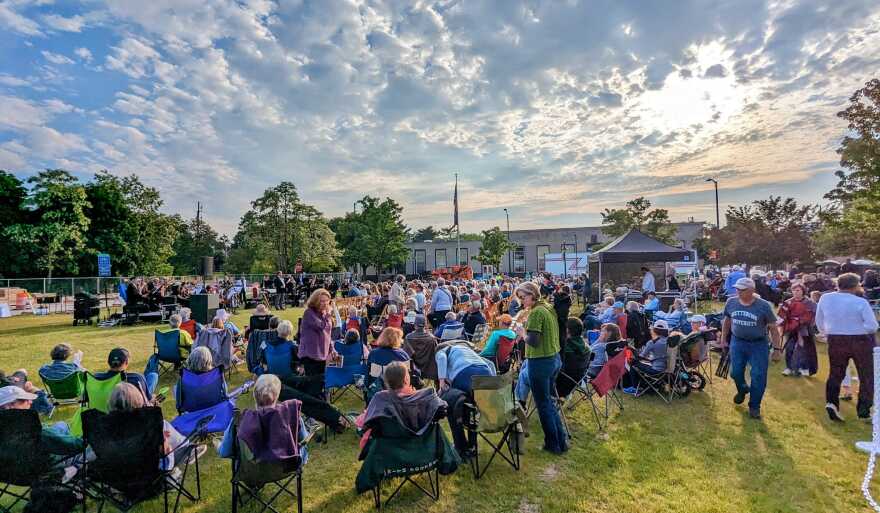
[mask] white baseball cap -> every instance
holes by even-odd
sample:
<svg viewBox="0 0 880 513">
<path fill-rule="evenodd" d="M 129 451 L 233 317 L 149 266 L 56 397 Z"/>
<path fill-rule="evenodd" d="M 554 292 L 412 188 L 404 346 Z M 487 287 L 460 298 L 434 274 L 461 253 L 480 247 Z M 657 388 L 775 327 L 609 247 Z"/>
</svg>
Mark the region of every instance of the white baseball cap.
<svg viewBox="0 0 880 513">
<path fill-rule="evenodd" d="M 21 400 L 29 400 L 33 401 L 38 397 L 36 395 L 25 391 L 17 386 L 11 385 L 0 388 L 0 407 Z"/>
<path fill-rule="evenodd" d="M 668 324 L 665 320 L 661 319 L 656 321 L 652 324 L 652 328 L 660 329 L 669 331 L 669 327 Z"/>
<path fill-rule="evenodd" d="M 705 316 L 700 314 L 697 314 L 692 316 L 688 319 L 690 323 L 691 322 L 697 322 L 706 323 L 707 321 L 706 317 Z"/>
</svg>

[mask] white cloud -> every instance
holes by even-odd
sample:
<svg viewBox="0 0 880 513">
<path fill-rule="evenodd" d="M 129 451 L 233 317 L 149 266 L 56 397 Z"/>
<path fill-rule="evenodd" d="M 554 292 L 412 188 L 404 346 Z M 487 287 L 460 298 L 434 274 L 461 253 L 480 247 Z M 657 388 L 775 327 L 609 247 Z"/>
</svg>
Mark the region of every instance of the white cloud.
<svg viewBox="0 0 880 513">
<path fill-rule="evenodd" d="M 82 47 L 75 49 L 74 54 L 81 58 L 84 62 L 92 62 L 93 58 L 92 52 L 88 48 Z"/>
<path fill-rule="evenodd" d="M 67 18 L 53 14 L 49 15 L 43 16 L 43 19 L 48 26 L 59 31 L 74 32 L 80 32 L 87 22 L 83 16 L 77 15 Z"/>
<path fill-rule="evenodd" d="M 69 64 L 73 64 L 75 62 L 73 60 L 66 56 L 48 51 L 44 50 L 40 52 L 46 60 L 54 64 L 63 65 Z"/>
<path fill-rule="evenodd" d="M 27 36 L 41 36 L 42 33 L 37 22 L 19 13 L 16 8 L 20 6 L 20 2 L 2 2 L 0 5 L 0 27 L 3 27 L 15 33 Z"/>
<path fill-rule="evenodd" d="M 0 73 L 0 85 L 3 85 L 13 87 L 20 87 L 30 85 L 30 81 L 11 75 Z"/>
</svg>

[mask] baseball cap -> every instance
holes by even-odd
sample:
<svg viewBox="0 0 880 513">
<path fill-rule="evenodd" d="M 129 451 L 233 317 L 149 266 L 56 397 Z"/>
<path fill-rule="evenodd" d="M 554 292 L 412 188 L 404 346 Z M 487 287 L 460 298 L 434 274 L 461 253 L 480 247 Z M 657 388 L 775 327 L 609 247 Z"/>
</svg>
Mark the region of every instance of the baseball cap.
<svg viewBox="0 0 880 513">
<path fill-rule="evenodd" d="M 618 301 L 616 302 L 614 302 L 612 306 L 614 308 L 624 308 L 624 304 L 622 302 Z"/>
<path fill-rule="evenodd" d="M 699 314 L 689 317 L 689 322 L 697 322 L 706 323 L 707 321 L 705 316 L 700 314 Z"/>
<path fill-rule="evenodd" d="M 110 351 L 108 358 L 108 365 L 111 367 L 117 367 L 129 361 L 130 356 L 128 350 L 124 348 L 115 348 Z"/>
<path fill-rule="evenodd" d="M 502 314 L 499 318 L 499 322 L 503 324 L 511 324 L 513 321 L 512 317 L 508 314 Z"/>
<path fill-rule="evenodd" d="M 418 314 L 415 316 L 414 323 L 413 321 L 414 326 L 422 327 L 426 325 L 426 316 L 422 314 Z"/>
<path fill-rule="evenodd" d="M 6 386 L 0 389 L 0 406 L 4 406 L 19 400 L 35 400 L 37 396 L 22 389 L 16 386 Z"/>
<path fill-rule="evenodd" d="M 734 286 L 735 288 L 740 290 L 751 289 L 755 289 L 755 283 L 752 279 L 744 277 L 737 280 Z"/>
<path fill-rule="evenodd" d="M 669 329 L 668 323 L 664 320 L 661 319 L 656 321 L 652 324 L 652 328 L 666 330 L 668 331 Z"/>
</svg>

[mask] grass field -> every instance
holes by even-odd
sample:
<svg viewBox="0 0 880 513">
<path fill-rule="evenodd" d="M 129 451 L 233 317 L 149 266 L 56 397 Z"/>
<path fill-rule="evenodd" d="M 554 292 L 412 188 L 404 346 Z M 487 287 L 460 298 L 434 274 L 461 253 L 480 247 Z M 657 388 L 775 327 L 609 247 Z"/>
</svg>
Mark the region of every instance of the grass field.
<svg viewBox="0 0 880 513">
<path fill-rule="evenodd" d="M 570 417 L 574 438 L 571 451 L 562 457 L 553 457 L 540 451 L 541 432 L 534 417 L 521 472 L 496 461 L 483 479 L 475 482 L 467 467 L 441 480 L 443 497 L 436 503 L 408 491 L 391 503 L 390 510 L 407 512 L 486 511 L 545 512 L 733 512 L 869 512 L 859 490 L 867 457 L 854 449 L 854 441 L 870 438 L 870 426 L 855 419 L 854 404 L 844 404 L 845 424 L 830 424 L 824 412 L 824 378 L 828 372 L 824 349 L 820 346 L 821 374 L 812 378 L 783 378 L 779 364 L 772 366 L 769 387 L 765 397 L 763 423 L 749 420 L 745 408 L 732 405 L 734 387 L 730 380 L 717 381 L 706 389 L 668 406 L 656 398 L 625 399 L 626 410 L 612 419 L 607 436 L 598 436 L 586 405 L 581 405 Z M 84 364 L 88 369 L 105 370 L 108 350 L 121 345 L 133 352 L 133 370 L 141 371 L 153 347 L 151 325 L 105 329 L 71 325 L 71 316 L 23 317 L 0 320 L 0 368 L 8 372 L 23 367 L 34 377 L 54 344 L 64 341 L 85 352 Z M 348 432 L 330 439 L 328 444 L 313 446 L 303 485 L 306 512 L 359 512 L 373 509 L 370 495 L 355 496 L 353 482 L 358 469 L 356 435 Z M 183 511 L 220 513 L 230 510 L 229 462 L 218 459 L 210 449 L 202 465 L 203 499 L 199 504 L 184 503 Z M 137 513 L 161 511 L 160 501 L 155 500 L 136 509 Z M 302 310 L 289 308 L 280 315 L 295 322 Z M 173 398 L 162 405 L 167 419 L 174 418 Z M 68 407 L 57 412 L 54 420 L 67 419 L 74 409 Z M 241 312 L 233 320 L 243 326 L 251 312 Z M 245 381 L 245 369 L 233 377 L 233 386 Z M 163 377 L 160 386 L 173 385 L 173 377 Z M 241 398 L 239 407 L 251 406 L 251 398 Z M 355 409 L 354 401 L 342 405 L 343 411 Z"/>
</svg>

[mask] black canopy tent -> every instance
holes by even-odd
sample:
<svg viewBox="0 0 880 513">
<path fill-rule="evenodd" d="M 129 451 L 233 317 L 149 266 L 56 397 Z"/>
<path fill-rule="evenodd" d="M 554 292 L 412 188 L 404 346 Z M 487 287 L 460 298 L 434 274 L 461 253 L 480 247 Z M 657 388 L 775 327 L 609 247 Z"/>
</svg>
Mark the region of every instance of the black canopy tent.
<svg viewBox="0 0 880 513">
<path fill-rule="evenodd" d="M 602 265 L 614 263 L 641 263 L 658 262 L 689 261 L 693 260 L 693 252 L 670 246 L 651 237 L 633 228 L 604 247 L 590 255 L 589 262 L 598 262 L 598 282 L 601 292 L 602 282 Z"/>
</svg>

